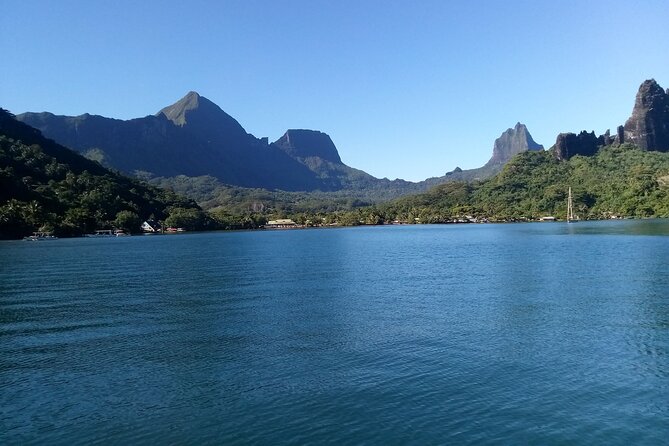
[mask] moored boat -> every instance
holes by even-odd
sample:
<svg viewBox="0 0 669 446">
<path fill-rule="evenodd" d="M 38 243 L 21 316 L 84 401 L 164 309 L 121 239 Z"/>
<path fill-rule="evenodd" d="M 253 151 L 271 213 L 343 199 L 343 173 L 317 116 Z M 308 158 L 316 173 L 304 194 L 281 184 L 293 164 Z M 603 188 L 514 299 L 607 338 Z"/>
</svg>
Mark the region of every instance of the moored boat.
<svg viewBox="0 0 669 446">
<path fill-rule="evenodd" d="M 96 230 L 95 233 L 90 234 L 86 234 L 85 237 L 90 237 L 94 238 L 103 237 L 114 237 L 116 236 L 113 229 L 106 229 L 104 230 Z"/>
<path fill-rule="evenodd" d="M 34 232 L 33 235 L 24 237 L 23 240 L 30 241 L 35 241 L 54 240 L 59 238 L 55 236 L 52 233 L 48 232 Z"/>
<path fill-rule="evenodd" d="M 568 192 L 567 216 L 567 222 L 570 223 L 574 223 L 579 221 L 578 217 L 574 214 L 573 210 L 573 206 L 572 193 L 571 187 L 569 187 Z"/>
</svg>

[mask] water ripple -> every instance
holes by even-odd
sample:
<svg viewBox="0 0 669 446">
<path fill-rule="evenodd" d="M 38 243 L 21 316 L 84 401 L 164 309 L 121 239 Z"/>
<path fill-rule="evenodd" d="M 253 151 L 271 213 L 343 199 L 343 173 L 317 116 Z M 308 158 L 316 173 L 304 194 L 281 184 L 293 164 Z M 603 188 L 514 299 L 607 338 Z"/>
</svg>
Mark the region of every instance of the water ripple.
<svg viewBox="0 0 669 446">
<path fill-rule="evenodd" d="M 133 237 L 122 240 L 60 240 L 45 244 L 0 243 L 0 444 L 324 444 L 662 444 L 669 435 L 669 323 L 669 282 L 665 274 L 669 259 L 669 239 L 654 225 L 651 236 L 638 227 L 625 235 L 626 221 L 608 231 L 606 224 L 584 223 L 572 234 L 555 225 L 428 226 L 252 233 L 192 234 L 181 237 Z"/>
</svg>

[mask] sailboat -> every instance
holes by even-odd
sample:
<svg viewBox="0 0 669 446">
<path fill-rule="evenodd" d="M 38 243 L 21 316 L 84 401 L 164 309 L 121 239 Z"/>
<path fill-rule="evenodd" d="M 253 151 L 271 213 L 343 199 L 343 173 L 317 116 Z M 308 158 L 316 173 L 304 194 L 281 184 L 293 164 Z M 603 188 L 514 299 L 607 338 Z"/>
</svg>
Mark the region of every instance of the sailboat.
<svg viewBox="0 0 669 446">
<path fill-rule="evenodd" d="M 567 215 L 567 222 L 569 223 L 573 223 L 578 222 L 578 219 L 574 214 L 573 210 L 572 193 L 571 187 L 569 187 L 568 194 Z"/>
</svg>

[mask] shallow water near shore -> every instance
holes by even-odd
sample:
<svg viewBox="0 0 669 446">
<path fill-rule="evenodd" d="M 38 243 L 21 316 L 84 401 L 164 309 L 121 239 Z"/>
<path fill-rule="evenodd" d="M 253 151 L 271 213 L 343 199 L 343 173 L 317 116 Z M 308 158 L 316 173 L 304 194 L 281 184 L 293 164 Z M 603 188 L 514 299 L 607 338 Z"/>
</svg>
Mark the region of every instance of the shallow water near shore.
<svg viewBox="0 0 669 446">
<path fill-rule="evenodd" d="M 0 443 L 5 444 L 497 444 L 663 444 L 669 435 L 669 220 L 603 222 L 402 226 L 283 231 L 227 232 L 158 236 L 0 243 Z"/>
</svg>

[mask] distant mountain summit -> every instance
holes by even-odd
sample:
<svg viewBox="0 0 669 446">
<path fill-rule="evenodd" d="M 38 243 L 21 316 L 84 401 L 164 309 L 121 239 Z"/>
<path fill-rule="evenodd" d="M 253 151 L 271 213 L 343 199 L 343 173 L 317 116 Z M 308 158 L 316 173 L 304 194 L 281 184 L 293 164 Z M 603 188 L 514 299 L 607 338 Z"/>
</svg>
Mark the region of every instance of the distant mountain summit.
<svg viewBox="0 0 669 446">
<path fill-rule="evenodd" d="M 557 159 L 566 160 L 576 155 L 587 156 L 594 156 L 601 147 L 613 144 L 632 143 L 642 150 L 669 152 L 669 89 L 664 91 L 653 78 L 645 81 L 639 86 L 631 116 L 624 125 L 618 126 L 615 137 L 612 137 L 609 130 L 598 136 L 593 132 L 582 131 L 578 134 L 572 133 L 560 133 L 557 137 L 553 150 Z"/>
<path fill-rule="evenodd" d="M 142 178 L 187 176 L 196 177 L 209 175 L 224 184 L 252 188 L 277 189 L 289 191 L 358 191 L 360 197 L 371 191 L 374 196 L 388 199 L 408 193 L 422 191 L 433 185 L 454 180 L 485 179 L 499 172 L 504 164 L 516 154 L 527 150 L 543 150 L 542 146 L 534 142 L 525 125 L 519 123 L 507 130 L 495 141 L 492 158 L 484 167 L 470 170 L 457 169 L 443 176 L 415 183 L 402 180 L 379 179 L 343 163 L 336 147 L 330 136 L 321 131 L 304 129 L 290 129 L 274 143 L 246 132 L 240 123 L 213 102 L 194 91 L 190 91 L 182 98 L 153 115 L 129 120 L 120 120 L 86 114 L 77 117 L 55 115 L 50 113 L 23 113 L 16 118 L 42 131 L 44 135 L 106 165 L 130 174 L 141 174 Z"/>
<path fill-rule="evenodd" d="M 509 128 L 499 137 L 494 141 L 493 153 L 491 158 L 486 165 L 504 165 L 516 154 L 528 151 L 540 151 L 544 149 L 542 145 L 535 142 L 529 132 L 526 126 L 518 122 L 514 128 Z"/>
<path fill-rule="evenodd" d="M 198 215 L 198 229 L 205 221 L 200 210 L 193 201 L 161 191 L 140 181 L 123 176 L 45 137 L 36 129 L 16 120 L 10 113 L 0 108 L 0 163 L 0 239 L 21 237 L 35 231 L 54 232 L 58 235 L 79 235 L 99 229 L 114 227 L 137 232 L 141 221 L 152 216 L 163 221 L 172 212 L 176 215 L 187 210 L 190 215 Z"/>
<path fill-rule="evenodd" d="M 341 159 L 335 146 L 329 135 L 319 131 L 299 129 L 289 130 L 278 140 L 275 143 L 279 148 L 294 158 L 301 158 L 316 157 L 336 163 L 342 163 Z"/>
<path fill-rule="evenodd" d="M 631 117 L 624 123 L 624 141 L 633 143 L 642 149 L 665 152 L 669 151 L 669 90 L 663 90 L 653 78 L 643 82 L 639 87 Z"/>
<path fill-rule="evenodd" d="M 166 117 L 176 125 L 183 126 L 187 123 L 187 114 L 193 111 L 200 111 L 205 113 L 208 111 L 200 109 L 200 105 L 203 105 L 202 109 L 208 109 L 213 114 L 217 114 L 220 108 L 207 99 L 202 97 L 196 92 L 190 91 L 185 96 L 175 103 L 160 110 L 155 116 L 163 115 Z"/>
<path fill-rule="evenodd" d="M 19 120 L 42 131 L 44 135 L 64 145 L 84 154 L 94 153 L 96 159 L 103 159 L 108 165 L 127 173 L 147 172 L 154 176 L 170 177 L 180 175 L 193 176 L 212 175 L 224 183 L 246 187 L 255 187 L 293 191 L 318 189 L 321 183 L 314 173 L 274 145 L 269 145 L 266 138 L 259 139 L 247 133 L 239 123 L 214 103 L 195 92 L 189 92 L 186 96 L 154 115 L 125 121 L 86 114 L 77 117 L 59 116 L 48 113 L 26 113 L 16 116 Z"/>
<path fill-rule="evenodd" d="M 544 149 L 543 145 L 539 144 L 534 141 L 527 128 L 524 124 L 518 122 L 513 128 L 509 128 L 500 135 L 494 142 L 492 156 L 488 162 L 483 166 L 478 168 L 464 170 L 458 167 L 441 177 L 431 178 L 424 181 L 430 185 L 436 185 L 448 181 L 462 181 L 483 180 L 493 176 L 500 172 L 505 164 L 513 158 L 517 154 L 528 151 L 540 151 Z"/>
<path fill-rule="evenodd" d="M 246 132 L 239 122 L 225 112 L 217 104 L 191 90 L 185 96 L 175 103 L 159 111 L 156 116 L 164 116 L 176 126 L 186 128 L 192 133 L 206 135 L 210 141 L 214 140 L 217 144 L 224 144 L 231 147 L 258 143 L 257 139 Z"/>
<path fill-rule="evenodd" d="M 74 117 L 54 115 L 50 113 L 25 113 L 17 116 L 18 119 L 42 131 L 44 135 L 109 166 L 131 174 L 140 174 L 144 177 L 212 176 L 222 183 L 235 186 L 293 191 L 337 191 L 341 190 L 372 191 L 388 199 L 405 193 L 423 190 L 425 185 L 398 180 L 378 179 L 367 173 L 344 164 L 330 136 L 320 131 L 301 129 L 291 129 L 275 142 L 270 144 L 267 138 L 257 138 L 248 132 L 234 119 L 213 102 L 191 90 L 182 98 L 153 115 L 126 121 L 85 114 Z"/>
</svg>

